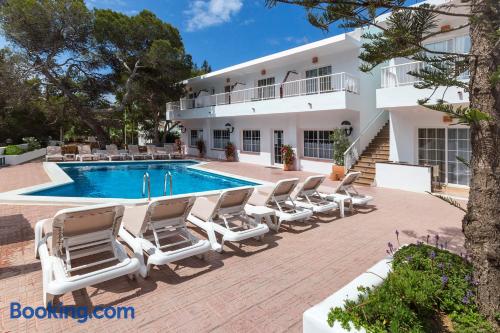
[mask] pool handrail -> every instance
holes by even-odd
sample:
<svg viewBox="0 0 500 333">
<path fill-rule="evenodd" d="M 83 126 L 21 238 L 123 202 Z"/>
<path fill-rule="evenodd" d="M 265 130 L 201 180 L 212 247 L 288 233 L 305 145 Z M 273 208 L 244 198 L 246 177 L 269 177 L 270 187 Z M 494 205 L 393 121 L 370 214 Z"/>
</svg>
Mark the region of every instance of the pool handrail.
<svg viewBox="0 0 500 333">
<path fill-rule="evenodd" d="M 144 198 L 145 194 L 146 181 L 147 179 L 148 195 L 148 201 L 152 200 L 151 199 L 151 187 L 150 176 L 148 172 L 145 172 L 143 176 L 143 180 L 142 195 Z"/>
<path fill-rule="evenodd" d="M 164 176 L 164 189 L 163 193 L 165 197 L 166 195 L 167 181 L 169 181 L 170 192 L 170 196 L 174 195 L 173 194 L 173 182 L 172 175 L 170 171 L 167 171 Z"/>
</svg>

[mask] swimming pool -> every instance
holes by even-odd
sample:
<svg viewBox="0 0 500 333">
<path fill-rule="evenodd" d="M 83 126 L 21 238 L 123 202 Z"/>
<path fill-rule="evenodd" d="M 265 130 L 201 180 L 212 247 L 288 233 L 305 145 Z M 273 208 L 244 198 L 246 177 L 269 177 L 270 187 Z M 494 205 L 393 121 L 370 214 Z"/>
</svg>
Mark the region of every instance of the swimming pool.
<svg viewBox="0 0 500 333">
<path fill-rule="evenodd" d="M 255 186 L 260 184 L 193 168 L 198 163 L 194 161 L 148 161 L 146 162 L 112 162 L 82 163 L 59 163 L 58 166 L 74 181 L 71 183 L 24 194 L 32 196 L 75 197 L 100 198 L 142 199 L 143 176 L 145 172 L 149 173 L 151 181 L 151 197 L 163 196 L 165 174 L 170 171 L 173 181 L 173 195 L 219 190 L 244 186 Z M 167 185 L 167 195 L 169 190 Z"/>
</svg>

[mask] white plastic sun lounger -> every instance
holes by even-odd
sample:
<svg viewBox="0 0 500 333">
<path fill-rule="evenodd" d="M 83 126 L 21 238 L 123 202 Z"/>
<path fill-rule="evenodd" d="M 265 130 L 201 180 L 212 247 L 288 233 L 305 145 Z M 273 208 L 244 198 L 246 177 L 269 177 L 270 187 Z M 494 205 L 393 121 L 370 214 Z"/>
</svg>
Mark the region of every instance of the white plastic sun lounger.
<svg viewBox="0 0 500 333">
<path fill-rule="evenodd" d="M 282 222 L 287 222 L 304 221 L 310 218 L 314 213 L 309 209 L 297 206 L 291 196 L 298 183 L 299 179 L 297 178 L 293 178 L 291 179 L 285 179 L 277 182 L 274 187 L 266 188 L 258 188 L 253 194 L 249 200 L 248 204 L 255 206 L 265 206 L 274 209 L 278 219 L 277 225 L 274 228 L 277 232 Z"/>
<path fill-rule="evenodd" d="M 195 202 L 192 210 L 188 218 L 190 222 L 204 230 L 207 234 L 213 249 L 222 253 L 225 241 L 236 242 L 242 241 L 251 238 L 262 238 L 269 230 L 268 224 L 260 223 L 246 214 L 245 210 L 245 206 L 253 191 L 251 187 L 224 190 L 219 196 L 199 197 Z M 222 240 L 220 244 L 217 241 L 215 233 L 222 235 Z"/>
<path fill-rule="evenodd" d="M 139 258 L 140 248 L 134 248 L 134 257 L 130 258 L 122 244 L 118 242 L 117 237 L 122 219 L 124 209 L 123 205 L 108 204 L 59 210 L 53 218 L 39 221 L 35 227 L 35 256 L 41 260 L 43 279 L 43 299 L 46 306 L 53 301 L 54 296 L 60 295 L 126 275 L 133 278 L 140 268 Z"/>
<path fill-rule="evenodd" d="M 154 145 L 146 145 L 147 149 L 147 153 L 152 156 L 153 156 L 153 159 L 171 159 L 171 156 L 167 151 L 161 150 L 157 147 Z"/>
<path fill-rule="evenodd" d="M 98 160 L 99 158 L 99 156 L 95 154 L 92 154 L 90 145 L 79 145 L 78 148 L 78 154 L 76 157 L 76 159 L 81 161 L 81 162 L 85 161 L 89 161 Z"/>
<path fill-rule="evenodd" d="M 60 146 L 47 146 L 46 151 L 46 161 L 62 161 L 64 160 L 64 156 L 62 154 L 62 150 Z"/>
<path fill-rule="evenodd" d="M 109 144 L 111 145 L 106 145 L 106 157 L 110 160 L 108 161 L 118 160 L 122 160 L 126 158 L 126 154 L 120 154 L 116 145 L 114 144 Z"/>
<path fill-rule="evenodd" d="M 138 145 L 128 145 L 128 152 L 130 157 L 131 155 L 132 160 L 141 159 L 153 159 L 153 155 L 151 154 L 145 153 L 141 153 L 139 150 L 139 149 Z"/>
<path fill-rule="evenodd" d="M 210 242 L 206 240 L 201 240 L 194 236 L 187 228 L 186 223 L 186 219 L 195 201 L 195 196 L 183 196 L 181 197 L 162 199 L 158 199 L 151 202 L 147 206 L 131 207 L 125 209 L 123 223 L 119 233 L 120 237 L 131 246 L 137 244 L 148 256 L 146 265 L 142 255 L 140 256 L 141 266 L 140 273 L 143 278 L 148 277 L 152 265 L 163 265 L 193 256 L 204 256 L 206 252 L 211 250 Z"/>
<path fill-rule="evenodd" d="M 316 213 L 326 213 L 338 208 L 338 205 L 334 202 L 324 199 L 318 191 L 319 186 L 324 182 L 326 176 L 322 175 L 308 177 L 303 183 L 298 185 L 297 189 L 294 193 L 293 198 L 296 206 L 305 208 L 310 210 Z"/>
<path fill-rule="evenodd" d="M 336 201 L 340 198 L 345 197 L 349 198 L 353 205 L 365 205 L 373 199 L 373 197 L 361 194 L 355 189 L 353 184 L 356 180 L 361 174 L 361 172 L 349 172 L 333 192 L 329 189 L 321 187 L 317 191 L 321 192 L 323 197 L 328 200 L 332 201 Z"/>
</svg>

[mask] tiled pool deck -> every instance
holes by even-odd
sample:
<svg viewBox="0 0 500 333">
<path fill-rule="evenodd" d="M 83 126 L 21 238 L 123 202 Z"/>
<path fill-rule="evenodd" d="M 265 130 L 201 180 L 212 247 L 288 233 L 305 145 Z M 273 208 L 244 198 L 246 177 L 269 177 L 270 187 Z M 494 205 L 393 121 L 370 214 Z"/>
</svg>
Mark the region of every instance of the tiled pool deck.
<svg viewBox="0 0 500 333">
<path fill-rule="evenodd" d="M 103 330 L 107 328 L 111 331 L 170 332 L 264 332 L 301 331 L 303 311 L 324 299 L 385 256 L 387 241 L 395 242 L 394 230 L 399 229 L 401 244 L 425 239 L 427 235 L 439 234 L 442 240 L 448 240 L 449 247 L 458 251 L 462 250 L 461 211 L 429 195 L 377 188 L 358 188 L 362 192 L 375 196 L 374 204 L 340 220 L 338 213 L 313 219 L 302 225 L 285 226 L 280 233 L 270 232 L 263 241 L 245 241 L 242 246 L 229 244 L 224 254 L 210 253 L 207 262 L 194 258 L 154 270 L 150 278 L 137 281 L 120 278 L 63 296 L 59 299 L 66 305 L 74 304 L 92 306 L 102 305 L 135 306 L 135 320 L 90 320 L 81 325 L 72 319 L 65 320 L 49 319 L 14 320 L 9 318 L 9 303 L 16 300 L 24 305 L 39 306 L 42 302 L 42 277 L 40 263 L 34 257 L 33 225 L 40 219 L 50 217 L 61 207 L 49 206 L 0 204 L 0 331 L 42 331 L 46 332 Z M 49 181 L 39 161 L 0 169 L 0 193 Z M 268 181 L 294 177 L 304 178 L 311 174 L 303 172 L 286 172 L 276 169 L 241 163 L 211 162 L 205 168 Z M 328 185 L 335 186 L 334 182 L 328 181 Z"/>
</svg>

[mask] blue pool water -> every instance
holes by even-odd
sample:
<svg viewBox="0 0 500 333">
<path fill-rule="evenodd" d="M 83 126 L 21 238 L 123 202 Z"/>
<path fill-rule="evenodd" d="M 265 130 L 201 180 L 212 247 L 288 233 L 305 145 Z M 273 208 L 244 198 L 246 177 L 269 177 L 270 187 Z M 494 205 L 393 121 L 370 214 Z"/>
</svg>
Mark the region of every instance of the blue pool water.
<svg viewBox="0 0 500 333">
<path fill-rule="evenodd" d="M 164 176 L 168 170 L 172 174 L 173 182 L 173 194 L 182 194 L 224 189 L 245 186 L 252 186 L 259 185 L 255 183 L 189 168 L 198 163 L 191 161 L 174 161 L 170 162 L 160 161 L 145 162 L 105 163 L 84 163 L 58 164 L 65 173 L 74 180 L 74 183 L 29 193 L 28 195 L 45 196 L 76 197 L 137 199 L 142 197 L 143 176 L 145 172 L 149 173 L 151 181 L 151 197 L 163 196 Z M 169 189 L 167 184 L 167 194 L 169 194 Z"/>
</svg>

